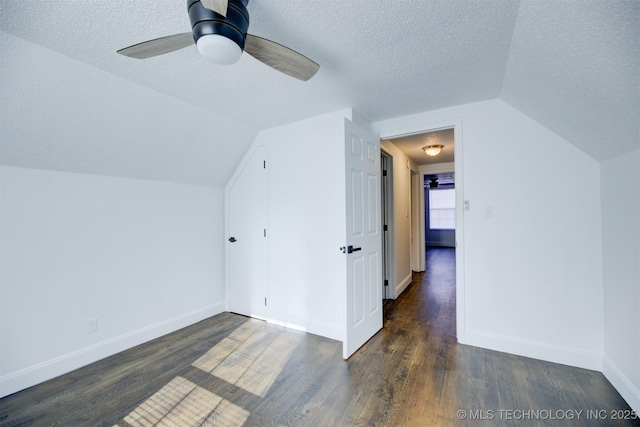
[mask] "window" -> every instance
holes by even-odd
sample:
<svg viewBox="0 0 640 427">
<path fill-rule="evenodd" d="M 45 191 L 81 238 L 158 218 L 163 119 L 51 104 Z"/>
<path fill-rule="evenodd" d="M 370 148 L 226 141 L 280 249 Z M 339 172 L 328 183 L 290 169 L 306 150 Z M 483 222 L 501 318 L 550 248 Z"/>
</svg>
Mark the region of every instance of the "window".
<svg viewBox="0 0 640 427">
<path fill-rule="evenodd" d="M 444 230 L 455 230 L 455 189 L 429 189 L 429 228 L 433 230 L 435 229 Z"/>
</svg>

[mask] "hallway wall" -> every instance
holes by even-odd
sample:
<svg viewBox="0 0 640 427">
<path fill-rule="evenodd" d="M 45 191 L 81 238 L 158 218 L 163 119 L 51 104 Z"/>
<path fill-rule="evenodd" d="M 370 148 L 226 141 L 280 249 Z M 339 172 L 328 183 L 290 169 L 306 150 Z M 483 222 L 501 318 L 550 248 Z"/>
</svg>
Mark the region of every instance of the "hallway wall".
<svg viewBox="0 0 640 427">
<path fill-rule="evenodd" d="M 387 297 L 394 299 L 402 293 L 411 282 L 412 278 L 411 245 L 411 216 L 412 212 L 411 203 L 411 172 L 418 169 L 404 153 L 389 141 L 381 141 L 381 149 L 393 156 L 393 224 L 392 222 L 395 253 L 394 273 L 390 281 L 391 294 Z"/>
</svg>

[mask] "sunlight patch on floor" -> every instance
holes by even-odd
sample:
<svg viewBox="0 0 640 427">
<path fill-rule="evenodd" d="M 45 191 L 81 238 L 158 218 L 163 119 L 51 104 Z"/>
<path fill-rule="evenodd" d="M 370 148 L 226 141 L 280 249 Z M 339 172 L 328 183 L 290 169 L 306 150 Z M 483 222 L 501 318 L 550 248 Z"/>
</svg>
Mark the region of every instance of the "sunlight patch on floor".
<svg viewBox="0 0 640 427">
<path fill-rule="evenodd" d="M 176 377 L 156 393 L 125 417 L 124 421 L 133 427 L 162 426 L 191 426 L 195 425 L 210 426 L 242 426 L 251 413 L 181 377 Z"/>
<path fill-rule="evenodd" d="M 247 322 L 211 349 L 191 365 L 224 380 L 257 396 L 264 397 L 277 378 L 302 338 L 301 335 L 288 333 L 284 334 L 277 330 L 266 328 L 261 324 Z"/>
</svg>

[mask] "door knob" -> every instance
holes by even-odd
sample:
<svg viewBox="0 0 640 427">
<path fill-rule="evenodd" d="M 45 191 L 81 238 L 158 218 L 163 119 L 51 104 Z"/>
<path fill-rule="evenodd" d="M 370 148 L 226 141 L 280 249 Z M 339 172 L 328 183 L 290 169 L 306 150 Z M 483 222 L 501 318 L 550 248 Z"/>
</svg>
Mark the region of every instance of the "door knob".
<svg viewBox="0 0 640 427">
<path fill-rule="evenodd" d="M 235 237 L 230 237 L 228 240 L 233 243 L 237 241 Z"/>
<path fill-rule="evenodd" d="M 360 251 L 362 249 L 361 247 L 355 248 L 351 245 L 347 246 L 349 247 L 339 247 L 343 254 L 344 253 L 350 254 L 354 252 Z"/>
</svg>

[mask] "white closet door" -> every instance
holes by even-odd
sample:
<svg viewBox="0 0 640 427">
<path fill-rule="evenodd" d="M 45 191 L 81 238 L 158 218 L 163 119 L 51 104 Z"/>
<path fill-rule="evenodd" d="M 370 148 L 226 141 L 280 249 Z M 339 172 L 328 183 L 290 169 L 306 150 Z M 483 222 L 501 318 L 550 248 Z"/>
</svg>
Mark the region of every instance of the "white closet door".
<svg viewBox="0 0 640 427">
<path fill-rule="evenodd" d="M 227 238 L 229 311 L 248 316 L 264 319 L 268 313 L 266 307 L 269 286 L 268 273 L 268 238 L 267 234 L 268 214 L 268 176 L 266 168 L 267 146 L 256 146 L 228 191 L 228 234 Z"/>
</svg>

